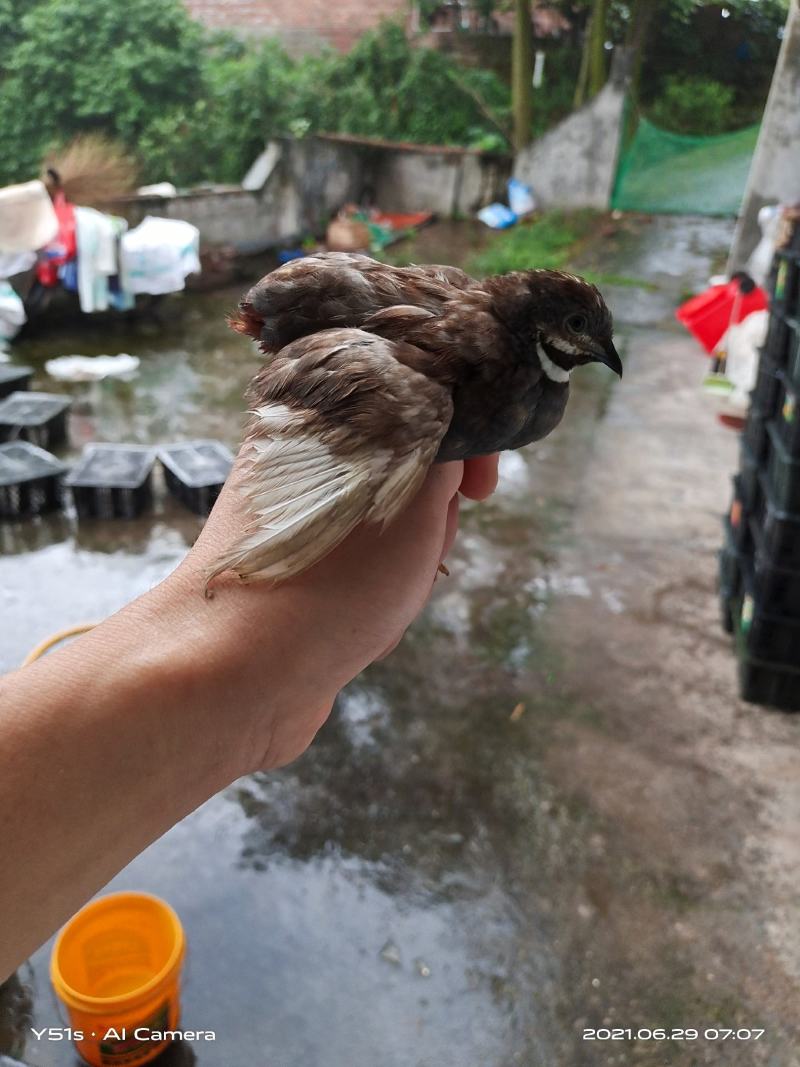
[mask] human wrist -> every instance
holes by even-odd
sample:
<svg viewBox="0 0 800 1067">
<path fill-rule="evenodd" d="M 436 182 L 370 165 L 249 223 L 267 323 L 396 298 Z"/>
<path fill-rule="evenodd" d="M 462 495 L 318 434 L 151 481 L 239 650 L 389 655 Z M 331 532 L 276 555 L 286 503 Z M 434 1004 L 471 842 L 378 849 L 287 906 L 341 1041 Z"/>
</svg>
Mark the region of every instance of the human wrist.
<svg viewBox="0 0 800 1067">
<path fill-rule="evenodd" d="M 225 632 L 204 625 L 202 596 L 189 596 L 183 582 L 172 576 L 101 623 L 83 637 L 50 654 L 21 674 L 34 700 L 57 691 L 67 707 L 76 707 L 100 746 L 129 753 L 127 765 L 134 774 L 138 759 L 147 751 L 148 777 L 174 781 L 195 807 L 243 773 L 245 739 L 239 726 L 238 703 L 228 698 L 235 691 L 234 664 L 223 639 Z"/>
<path fill-rule="evenodd" d="M 234 581 L 219 587 L 208 600 L 204 595 L 203 573 L 190 559 L 150 595 L 157 599 L 159 614 L 178 619 L 185 638 L 174 655 L 171 670 L 178 695 L 175 702 L 189 707 L 226 755 L 230 781 L 253 770 L 277 768 L 300 754 L 326 716 L 339 686 L 349 679 L 348 670 L 332 671 L 329 660 L 314 653 L 320 643 L 307 601 L 290 588 L 242 585 Z"/>
</svg>

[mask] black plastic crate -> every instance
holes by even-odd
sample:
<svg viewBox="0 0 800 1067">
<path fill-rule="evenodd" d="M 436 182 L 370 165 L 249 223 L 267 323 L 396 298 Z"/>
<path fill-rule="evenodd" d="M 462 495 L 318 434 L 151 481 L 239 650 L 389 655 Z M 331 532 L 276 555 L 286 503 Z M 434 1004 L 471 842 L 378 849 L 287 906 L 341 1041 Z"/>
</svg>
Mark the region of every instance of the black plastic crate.
<svg viewBox="0 0 800 1067">
<path fill-rule="evenodd" d="M 784 444 L 774 419 L 766 424 L 770 442 L 767 471 L 767 483 L 770 497 L 775 507 L 785 512 L 800 513 L 800 458 L 793 457 Z"/>
<path fill-rule="evenodd" d="M 789 453 L 794 456 L 800 455 L 800 395 L 786 374 L 779 372 L 779 379 L 780 385 L 777 409 L 776 424 L 780 437 Z"/>
<path fill-rule="evenodd" d="M 720 593 L 719 601 L 720 607 L 720 618 L 723 631 L 728 634 L 734 633 L 734 619 L 733 614 L 734 606 L 734 601 L 722 593 Z"/>
<path fill-rule="evenodd" d="M 781 617 L 758 596 L 758 577 L 746 558 L 740 557 L 740 582 L 739 593 L 727 603 L 723 602 L 723 613 L 727 610 L 728 618 L 723 614 L 723 624 L 730 620 L 734 632 L 739 669 L 740 691 L 742 699 L 748 702 L 789 711 L 800 711 L 800 669 L 797 665 L 800 651 L 800 620 Z"/>
<path fill-rule="evenodd" d="M 723 519 L 724 541 L 718 555 L 718 586 L 721 622 L 724 630 L 728 633 L 733 632 L 733 616 L 737 602 L 741 599 L 743 588 L 743 575 L 745 555 L 738 545 L 738 529 L 741 525 L 742 510 L 739 506 L 739 521 L 736 532 L 728 515 Z M 738 478 L 734 478 L 734 501 L 730 510 L 734 510 L 737 501 L 736 494 Z M 744 526 L 749 535 L 749 524 L 745 521 Z"/>
<path fill-rule="evenodd" d="M 767 416 L 772 415 L 777 409 L 780 384 L 778 373 L 780 366 L 774 361 L 765 348 L 762 352 L 759 361 L 755 385 L 750 395 L 751 405 L 759 412 Z"/>
<path fill-rule="evenodd" d="M 67 467 L 55 457 L 38 447 L 21 440 L 0 445 L 0 519 L 15 519 L 27 517 L 58 509 L 62 503 L 62 477 Z"/>
<path fill-rule="evenodd" d="M 800 294 L 800 254 L 791 250 L 778 250 L 775 255 L 776 265 L 773 294 L 773 304 L 783 307 L 790 314 L 794 314 L 798 308 L 798 298 Z"/>
<path fill-rule="evenodd" d="M 719 589 L 720 619 L 723 630 L 727 633 L 733 633 L 734 627 L 734 613 L 738 598 L 729 592 L 723 581 L 730 580 L 731 557 L 722 549 L 718 555 L 719 565 Z"/>
<path fill-rule="evenodd" d="M 778 566 L 800 570 L 800 514 L 794 514 L 781 509 L 773 501 L 766 478 L 759 477 L 759 486 L 754 513 L 754 522 L 759 531 L 759 535 L 763 550 Z"/>
<path fill-rule="evenodd" d="M 76 510 L 80 518 L 135 518 L 152 505 L 152 470 L 155 458 L 155 450 L 146 446 L 123 444 L 92 444 L 86 446 L 80 459 L 65 481 L 71 490 Z"/>
<path fill-rule="evenodd" d="M 761 462 L 765 457 L 767 451 L 768 441 L 766 422 L 773 414 L 766 415 L 751 404 L 742 433 L 743 440 L 751 454 L 757 462 Z"/>
<path fill-rule="evenodd" d="M 789 339 L 787 349 L 786 373 L 789 380 L 797 391 L 800 391 L 800 318 L 788 319 Z"/>
<path fill-rule="evenodd" d="M 800 570 L 780 565 L 767 552 L 761 531 L 756 521 L 750 523 L 753 542 L 753 595 L 760 608 L 772 614 L 780 615 L 790 618 L 800 618 Z"/>
<path fill-rule="evenodd" d="M 755 576 L 746 566 L 743 573 L 742 595 L 734 601 L 732 610 L 739 654 L 763 662 L 800 670 L 800 619 L 782 616 L 763 604 L 755 594 Z"/>
<path fill-rule="evenodd" d="M 72 400 L 64 395 L 24 391 L 15 391 L 0 402 L 0 440 L 22 439 L 48 450 L 66 441 L 66 416 Z"/>
<path fill-rule="evenodd" d="M 719 570 L 719 593 L 722 600 L 733 601 L 740 595 L 742 579 L 740 565 L 740 553 L 732 551 L 730 546 L 724 546 L 719 552 L 718 556 Z"/>
<path fill-rule="evenodd" d="M 800 711 L 800 670 L 762 662 L 745 655 L 740 655 L 739 662 L 740 695 L 744 701 L 785 711 Z"/>
<path fill-rule="evenodd" d="M 7 364 L 0 364 L 0 399 L 4 398 L 16 391 L 24 391 L 28 389 L 33 373 L 32 368 Z"/>
<path fill-rule="evenodd" d="M 758 488 L 759 462 L 750 450 L 743 438 L 740 450 L 740 468 L 736 484 L 736 490 L 743 505 L 749 513 L 754 510 L 757 498 Z"/>
<path fill-rule="evenodd" d="M 775 255 L 775 269 L 773 293 L 773 304 L 782 307 L 792 314 L 797 310 L 800 287 L 800 256 L 796 252 L 789 250 L 778 250 Z"/>
<path fill-rule="evenodd" d="M 753 507 L 748 507 L 744 502 L 742 495 L 740 475 L 736 475 L 733 479 L 733 493 L 725 524 L 726 534 L 736 551 L 740 553 L 746 553 L 752 551 L 752 540 L 750 530 L 750 520 L 755 512 L 755 506 L 758 501 L 757 496 Z"/>
<path fill-rule="evenodd" d="M 762 348 L 762 363 L 765 356 L 776 368 L 785 367 L 788 363 L 793 334 L 789 319 L 779 310 L 773 310 L 770 315 L 766 340 Z"/>
<path fill-rule="evenodd" d="M 721 596 L 730 599 L 740 596 L 742 589 L 742 579 L 744 554 L 737 545 L 729 519 L 726 517 L 723 521 L 724 538 L 723 543 L 718 555 L 719 569 L 719 591 Z"/>
<path fill-rule="evenodd" d="M 170 493 L 192 511 L 200 515 L 208 515 L 215 502 L 230 471 L 233 461 L 233 454 L 220 442 L 212 440 L 197 440 L 159 447 L 158 456 L 163 468 L 166 483 Z"/>
</svg>

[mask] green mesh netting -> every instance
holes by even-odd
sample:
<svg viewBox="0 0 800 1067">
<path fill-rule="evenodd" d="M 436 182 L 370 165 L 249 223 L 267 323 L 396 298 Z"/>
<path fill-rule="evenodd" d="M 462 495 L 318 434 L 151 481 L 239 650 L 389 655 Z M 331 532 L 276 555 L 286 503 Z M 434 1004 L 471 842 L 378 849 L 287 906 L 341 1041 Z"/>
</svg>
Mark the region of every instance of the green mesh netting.
<svg viewBox="0 0 800 1067">
<path fill-rule="evenodd" d="M 621 155 L 612 201 L 613 209 L 651 213 L 675 213 L 726 216 L 738 214 L 760 126 L 755 125 L 732 133 L 705 137 L 674 134 L 660 129 L 641 117 L 633 139 Z"/>
</svg>

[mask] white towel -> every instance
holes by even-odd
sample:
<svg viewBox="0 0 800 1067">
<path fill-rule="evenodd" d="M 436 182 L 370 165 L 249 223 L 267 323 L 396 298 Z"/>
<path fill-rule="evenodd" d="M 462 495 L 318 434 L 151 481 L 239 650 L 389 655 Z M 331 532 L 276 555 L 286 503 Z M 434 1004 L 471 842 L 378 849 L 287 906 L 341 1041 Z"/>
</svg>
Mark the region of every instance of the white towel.
<svg viewBox="0 0 800 1067">
<path fill-rule="evenodd" d="M 186 221 L 147 216 L 140 225 L 124 234 L 121 241 L 121 278 L 123 287 L 127 292 L 157 295 L 183 290 L 187 275 L 200 272 L 199 245 L 199 229 Z"/>
</svg>

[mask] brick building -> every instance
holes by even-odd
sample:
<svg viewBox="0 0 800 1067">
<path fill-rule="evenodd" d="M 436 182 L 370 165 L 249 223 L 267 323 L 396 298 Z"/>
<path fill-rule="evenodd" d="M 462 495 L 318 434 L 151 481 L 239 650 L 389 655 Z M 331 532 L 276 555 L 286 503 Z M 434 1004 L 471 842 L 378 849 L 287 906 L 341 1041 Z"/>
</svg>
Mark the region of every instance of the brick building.
<svg viewBox="0 0 800 1067">
<path fill-rule="evenodd" d="M 184 0 L 192 16 L 211 28 L 225 29 L 248 35 L 276 36 L 292 55 L 314 51 L 327 44 L 344 51 L 349 50 L 363 34 L 387 19 L 403 22 L 409 34 L 425 45 L 463 52 L 466 62 L 471 51 L 482 52 L 481 37 L 491 56 L 497 50 L 487 38 L 497 38 L 507 66 L 510 62 L 510 38 L 513 22 L 512 12 L 500 10 L 488 19 L 480 16 L 471 0 L 444 0 L 433 10 L 427 23 L 422 20 L 417 0 Z M 535 36 L 539 38 L 556 37 L 569 28 L 569 22 L 557 11 L 536 0 L 531 0 L 531 14 Z"/>
<path fill-rule="evenodd" d="M 405 21 L 410 11 L 409 0 L 184 0 L 191 15 L 209 27 L 253 34 L 276 36 L 291 53 L 297 54 L 315 50 L 326 43 L 346 51 L 367 31 L 377 26 L 382 20 L 390 18 Z"/>
</svg>

